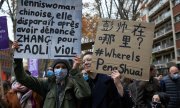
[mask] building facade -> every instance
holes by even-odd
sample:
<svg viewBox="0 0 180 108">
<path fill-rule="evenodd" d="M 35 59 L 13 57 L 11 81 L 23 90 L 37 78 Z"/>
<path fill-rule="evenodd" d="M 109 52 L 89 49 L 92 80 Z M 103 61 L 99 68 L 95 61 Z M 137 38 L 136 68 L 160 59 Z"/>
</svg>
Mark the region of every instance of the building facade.
<svg viewBox="0 0 180 108">
<path fill-rule="evenodd" d="M 180 0 L 145 0 L 142 5 L 141 10 L 141 20 L 144 21 L 155 23 L 155 29 L 153 41 L 152 58 L 152 62 L 161 73 L 166 73 L 169 66 L 169 65 L 176 64 L 179 66 L 180 62 Z"/>
</svg>

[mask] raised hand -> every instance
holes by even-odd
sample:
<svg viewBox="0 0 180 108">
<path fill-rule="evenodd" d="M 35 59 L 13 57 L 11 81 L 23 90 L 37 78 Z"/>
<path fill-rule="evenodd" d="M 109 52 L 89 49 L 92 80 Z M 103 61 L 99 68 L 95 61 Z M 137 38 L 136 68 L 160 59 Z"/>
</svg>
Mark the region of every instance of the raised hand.
<svg viewBox="0 0 180 108">
<path fill-rule="evenodd" d="M 14 41 L 12 45 L 12 49 L 18 49 L 19 47 L 18 42 L 16 41 Z"/>
<path fill-rule="evenodd" d="M 73 64 L 73 68 L 71 69 L 78 69 L 81 63 L 81 58 L 77 56 L 72 60 L 74 61 Z"/>
</svg>

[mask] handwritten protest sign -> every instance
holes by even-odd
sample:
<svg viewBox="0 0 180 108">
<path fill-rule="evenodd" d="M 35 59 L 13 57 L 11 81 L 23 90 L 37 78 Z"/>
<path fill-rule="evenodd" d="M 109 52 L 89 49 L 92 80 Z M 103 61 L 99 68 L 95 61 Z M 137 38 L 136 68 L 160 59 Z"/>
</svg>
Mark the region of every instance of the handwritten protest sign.
<svg viewBox="0 0 180 108">
<path fill-rule="evenodd" d="M 1 16 L 0 19 L 0 50 L 4 50 L 8 48 L 9 48 L 9 40 L 8 35 L 7 22 L 6 16 Z"/>
<path fill-rule="evenodd" d="M 149 76 L 150 60 L 152 51 L 152 47 L 154 32 L 154 24 L 150 23 L 138 22 L 119 20 L 101 19 L 99 22 L 97 34 L 95 42 L 93 57 L 92 62 L 92 71 L 95 72 L 109 74 L 111 73 L 111 71 L 116 69 L 120 71 L 120 73 L 129 78 L 145 80 L 149 80 Z"/>
<path fill-rule="evenodd" d="M 62 58 L 66 58 L 73 57 L 81 52 L 81 27 L 82 5 L 82 1 L 80 0 L 46 0 L 19 0 L 18 3 L 16 30 L 16 40 L 18 41 L 20 48 L 16 50 L 15 54 L 15 58 L 45 58 L 55 59 L 60 57 Z"/>
</svg>

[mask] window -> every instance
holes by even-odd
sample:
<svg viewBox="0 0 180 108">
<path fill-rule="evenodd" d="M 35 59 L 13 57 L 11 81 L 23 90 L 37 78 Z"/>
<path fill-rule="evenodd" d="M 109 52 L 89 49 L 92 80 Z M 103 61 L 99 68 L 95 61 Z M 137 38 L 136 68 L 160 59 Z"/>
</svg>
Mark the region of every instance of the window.
<svg viewBox="0 0 180 108">
<path fill-rule="evenodd" d="M 172 52 L 172 59 L 175 59 L 175 52 Z"/>
<path fill-rule="evenodd" d="M 175 22 L 179 22 L 180 20 L 180 14 L 176 16 L 175 17 Z"/>
<path fill-rule="evenodd" d="M 167 44 L 166 40 L 163 40 L 162 43 L 162 48 L 166 48 L 166 44 Z"/>
<path fill-rule="evenodd" d="M 176 33 L 176 40 L 179 39 L 180 39 L 180 32 Z"/>
<path fill-rule="evenodd" d="M 180 0 L 174 0 L 174 5 L 176 5 L 180 3 Z"/>
<path fill-rule="evenodd" d="M 169 62 L 171 59 L 171 55 L 169 54 L 165 55 L 164 56 L 164 60 L 162 61 L 166 62 Z"/>
<path fill-rule="evenodd" d="M 180 54 L 180 49 L 177 49 L 177 55 L 179 58 Z"/>
</svg>

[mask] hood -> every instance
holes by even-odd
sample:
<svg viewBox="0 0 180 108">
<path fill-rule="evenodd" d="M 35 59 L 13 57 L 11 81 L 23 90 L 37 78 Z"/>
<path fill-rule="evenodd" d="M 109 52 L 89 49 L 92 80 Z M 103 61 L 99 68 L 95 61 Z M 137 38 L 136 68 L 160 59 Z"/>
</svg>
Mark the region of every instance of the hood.
<svg viewBox="0 0 180 108">
<path fill-rule="evenodd" d="M 60 63 L 61 63 L 65 64 L 68 70 L 68 73 L 71 69 L 71 65 L 69 60 L 61 59 L 56 59 L 58 60 L 54 60 L 51 67 L 53 68 L 53 72 L 55 67 L 55 66 Z"/>
</svg>

